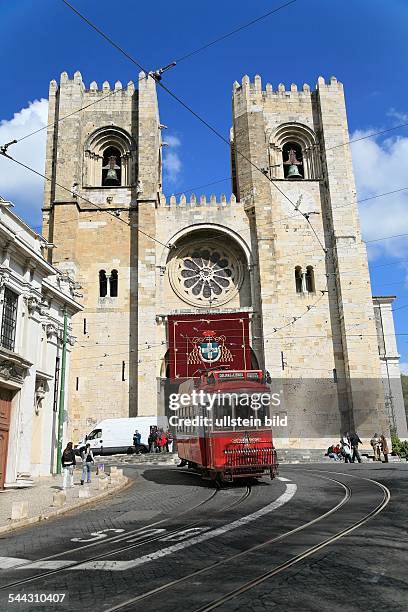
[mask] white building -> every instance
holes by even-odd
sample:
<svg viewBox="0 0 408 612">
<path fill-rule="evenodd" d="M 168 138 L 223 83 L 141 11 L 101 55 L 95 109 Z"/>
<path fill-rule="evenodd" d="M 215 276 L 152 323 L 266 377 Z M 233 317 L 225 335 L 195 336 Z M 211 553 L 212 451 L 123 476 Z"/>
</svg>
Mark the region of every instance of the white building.
<svg viewBox="0 0 408 612">
<path fill-rule="evenodd" d="M 400 438 L 407 439 L 408 435 L 401 379 L 400 362 L 395 333 L 392 305 L 397 296 L 374 296 L 373 301 L 374 309 L 378 340 L 379 352 L 381 363 L 381 372 L 384 390 L 385 403 L 391 427 L 391 431 L 396 433 Z"/>
<path fill-rule="evenodd" d="M 72 316 L 83 308 L 76 302 L 73 283 L 47 262 L 44 256 L 51 246 L 10 210 L 12 204 L 0 198 L 0 488 L 28 484 L 33 477 L 46 475 L 55 470 L 58 410 L 64 315 L 66 310 L 69 322 Z M 66 367 L 69 372 L 70 352 L 75 340 L 70 333 L 69 325 Z"/>
</svg>

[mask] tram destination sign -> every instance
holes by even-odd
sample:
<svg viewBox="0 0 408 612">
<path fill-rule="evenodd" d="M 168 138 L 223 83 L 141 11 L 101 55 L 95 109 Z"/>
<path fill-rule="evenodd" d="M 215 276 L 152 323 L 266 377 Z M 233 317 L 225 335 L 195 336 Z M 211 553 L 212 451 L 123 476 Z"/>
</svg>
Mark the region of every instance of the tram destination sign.
<svg viewBox="0 0 408 612">
<path fill-rule="evenodd" d="M 219 380 L 253 380 L 258 381 L 262 380 L 263 375 L 262 371 L 255 370 L 251 371 L 223 371 L 214 373 L 215 378 Z"/>
</svg>

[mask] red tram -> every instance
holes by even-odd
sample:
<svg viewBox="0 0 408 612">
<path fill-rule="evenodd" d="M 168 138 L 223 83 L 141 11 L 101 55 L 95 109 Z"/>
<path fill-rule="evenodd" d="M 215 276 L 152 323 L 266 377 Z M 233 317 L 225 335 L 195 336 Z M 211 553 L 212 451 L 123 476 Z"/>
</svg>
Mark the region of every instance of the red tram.
<svg viewBox="0 0 408 612">
<path fill-rule="evenodd" d="M 266 423 L 266 416 L 270 419 L 269 412 L 270 405 L 260 405 L 259 398 L 272 397 L 266 374 L 259 370 L 241 371 L 219 370 L 205 372 L 200 378 L 189 379 L 180 385 L 179 397 L 184 399 L 178 411 L 176 421 L 176 435 L 180 466 L 186 466 L 201 473 L 202 477 L 207 479 L 232 482 L 235 478 L 269 476 L 273 479 L 277 473 L 278 467 L 276 452 L 273 442 L 272 427 Z"/>
</svg>

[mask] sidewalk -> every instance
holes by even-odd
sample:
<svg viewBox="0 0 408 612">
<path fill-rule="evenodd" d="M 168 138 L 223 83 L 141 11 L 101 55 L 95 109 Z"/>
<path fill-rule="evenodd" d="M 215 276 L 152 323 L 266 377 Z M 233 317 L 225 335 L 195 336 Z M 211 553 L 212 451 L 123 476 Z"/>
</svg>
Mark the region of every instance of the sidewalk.
<svg viewBox="0 0 408 612">
<path fill-rule="evenodd" d="M 0 492 L 0 534 L 8 532 L 70 511 L 77 508 L 94 502 L 115 494 L 122 489 L 130 482 L 128 478 L 123 477 L 111 484 L 109 476 L 105 475 L 105 480 L 109 482 L 106 489 L 100 489 L 99 478 L 93 472 L 91 484 L 79 485 L 80 470 L 76 470 L 74 478 L 75 482 L 74 487 L 66 490 L 66 501 L 62 507 L 53 506 L 53 495 L 62 490 L 62 476 L 43 477 L 35 480 L 32 487 L 5 490 Z M 20 520 L 11 520 L 12 503 L 28 501 L 28 517 Z M 79 490 L 88 489 L 91 497 L 79 498 Z"/>
</svg>

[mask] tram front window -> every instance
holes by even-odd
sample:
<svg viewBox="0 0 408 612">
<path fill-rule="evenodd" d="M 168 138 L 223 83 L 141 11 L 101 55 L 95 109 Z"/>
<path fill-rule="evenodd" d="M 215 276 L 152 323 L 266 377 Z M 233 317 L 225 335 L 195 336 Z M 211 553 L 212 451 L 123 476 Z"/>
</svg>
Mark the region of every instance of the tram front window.
<svg viewBox="0 0 408 612">
<path fill-rule="evenodd" d="M 248 429 L 248 426 L 255 429 L 260 427 L 264 427 L 265 421 L 265 417 L 269 415 L 269 406 L 261 403 L 260 398 L 261 394 L 257 393 L 240 393 L 224 394 L 220 399 L 214 403 L 212 414 L 213 422 L 213 429 L 218 430 L 233 429 L 231 430 Z"/>
<path fill-rule="evenodd" d="M 234 405 L 234 416 L 237 420 L 239 418 L 242 420 L 247 419 L 251 419 L 254 428 L 263 427 L 265 422 L 265 416 L 269 416 L 269 406 L 266 406 L 261 403 L 261 393 L 247 394 L 245 393 L 238 396 L 238 400 Z M 248 427 L 247 425 L 237 425 L 236 429 L 244 429 Z"/>
</svg>

